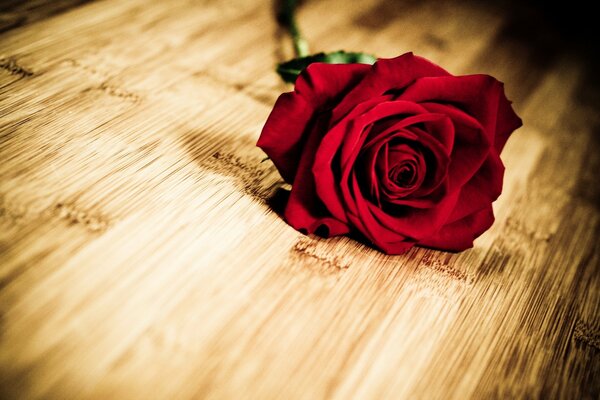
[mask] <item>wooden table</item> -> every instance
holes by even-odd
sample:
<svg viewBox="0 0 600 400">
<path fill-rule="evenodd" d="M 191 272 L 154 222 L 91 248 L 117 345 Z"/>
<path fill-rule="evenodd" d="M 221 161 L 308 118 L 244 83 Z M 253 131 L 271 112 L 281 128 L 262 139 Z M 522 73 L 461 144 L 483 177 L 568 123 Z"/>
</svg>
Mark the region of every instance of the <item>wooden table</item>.
<svg viewBox="0 0 600 400">
<path fill-rule="evenodd" d="M 403 256 L 386 256 L 348 238 L 321 239 L 298 234 L 278 217 L 280 177 L 254 144 L 276 97 L 290 88 L 279 81 L 273 66 L 291 55 L 288 37 L 275 24 L 271 2 L 229 1 L 67 1 L 5 2 L 0 25 L 0 187 L 0 398 L 208 399 L 598 398 L 600 390 L 599 197 L 598 92 L 579 53 L 569 51 L 569 45 L 538 30 L 535 18 L 523 21 L 518 12 L 467 2 L 307 1 L 299 11 L 299 22 L 314 50 L 366 50 L 388 58 L 410 50 L 441 64 L 453 73 L 489 73 L 503 81 L 525 125 L 511 138 L 502 156 L 507 167 L 503 196 L 495 203 L 496 223 L 470 250 L 457 254 L 415 248 Z"/>
</svg>

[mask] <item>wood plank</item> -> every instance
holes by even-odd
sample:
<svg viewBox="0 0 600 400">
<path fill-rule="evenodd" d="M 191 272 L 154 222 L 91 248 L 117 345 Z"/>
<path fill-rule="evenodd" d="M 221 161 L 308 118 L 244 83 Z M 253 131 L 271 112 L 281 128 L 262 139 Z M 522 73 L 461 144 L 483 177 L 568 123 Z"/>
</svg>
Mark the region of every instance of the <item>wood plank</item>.
<svg viewBox="0 0 600 400">
<path fill-rule="evenodd" d="M 298 234 L 280 219 L 282 180 L 254 143 L 276 97 L 289 88 L 280 82 L 272 66 L 291 55 L 289 43 L 275 23 L 270 2 L 226 1 L 121 2 L 110 0 L 57 10 L 39 1 L 39 17 L 0 36 L 0 392 L 2 398 L 290 398 L 294 399 L 503 398 L 598 398 L 600 392 L 599 187 L 595 172 L 600 164 L 597 106 L 598 91 L 583 57 L 564 47 L 540 50 L 537 39 L 515 29 L 515 16 L 505 9 L 468 2 L 311 1 L 303 4 L 298 18 L 314 50 L 368 50 L 387 58 L 409 50 L 432 59 L 455 73 L 490 73 L 502 80 L 525 124 L 510 140 L 502 156 L 507 168 L 503 196 L 495 203 L 496 223 L 468 252 L 453 254 L 417 248 L 402 256 L 389 257 L 347 237 L 324 239 Z"/>
</svg>

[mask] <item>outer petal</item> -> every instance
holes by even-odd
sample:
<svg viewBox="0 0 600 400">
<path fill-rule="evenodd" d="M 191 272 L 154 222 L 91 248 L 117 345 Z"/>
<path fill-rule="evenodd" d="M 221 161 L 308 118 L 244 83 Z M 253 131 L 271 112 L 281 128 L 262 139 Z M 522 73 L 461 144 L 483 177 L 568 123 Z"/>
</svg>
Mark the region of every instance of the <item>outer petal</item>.
<svg viewBox="0 0 600 400">
<path fill-rule="evenodd" d="M 473 247 L 473 240 L 479 236 L 488 229 L 494 223 L 494 217 L 491 203 L 489 206 L 478 212 L 450 224 L 445 225 L 441 230 L 431 237 L 423 240 L 419 241 L 418 246 L 430 247 L 435 249 L 451 251 L 461 251 Z"/>
<path fill-rule="evenodd" d="M 322 135 L 322 131 L 325 127 L 326 121 L 323 120 L 312 129 L 302 155 L 294 181 L 291 192 L 284 214 L 287 221 L 291 226 L 300 231 L 306 233 L 312 233 L 322 226 L 326 227 L 328 236 L 338 235 L 348 233 L 349 229 L 347 225 L 332 217 L 316 194 L 314 179 L 311 172 L 311 167 L 314 161 L 314 156 Z"/>
<path fill-rule="evenodd" d="M 300 74 L 295 83 L 295 92 L 303 96 L 314 109 L 320 109 L 328 106 L 332 103 L 336 103 L 362 80 L 368 73 L 373 66 L 366 64 L 338 64 L 312 63 Z"/>
<path fill-rule="evenodd" d="M 440 67 L 421 57 L 415 56 L 411 53 L 407 53 L 398 57 L 390 59 L 379 59 L 372 67 L 369 72 L 354 89 L 350 91 L 333 111 L 332 120 L 337 121 L 351 110 L 358 104 L 375 96 L 379 96 L 389 92 L 403 89 L 419 78 L 426 77 L 449 76 L 450 74 Z"/>
<path fill-rule="evenodd" d="M 415 243 L 407 239 L 395 242 L 383 242 L 376 245 L 387 254 L 390 255 L 399 255 L 407 252 L 411 248 L 415 245 Z"/>
<path fill-rule="evenodd" d="M 496 127 L 496 133 L 494 145 L 499 155 L 512 132 L 522 126 L 522 121 L 513 110 L 511 103 L 506 97 L 504 91 L 500 95 Z"/>
<path fill-rule="evenodd" d="M 493 149 L 480 169 L 470 181 L 461 189 L 459 199 L 455 208 L 448 222 L 453 222 L 486 208 L 494 201 L 498 198 L 502 191 L 504 170 L 504 165 Z"/>
<path fill-rule="evenodd" d="M 442 227 L 448 220 L 456 204 L 458 197 L 458 193 L 452 193 L 441 199 L 438 203 L 427 209 L 410 208 L 406 209 L 404 215 L 392 215 L 370 203 L 369 202 L 370 215 L 365 214 L 361 214 L 361 218 L 370 218 L 371 214 L 375 220 L 377 220 L 380 226 L 417 241 L 432 235 Z"/>
<path fill-rule="evenodd" d="M 418 102 L 437 102 L 450 103 L 456 106 L 479 121 L 491 140 L 495 131 L 499 97 L 503 90 L 500 82 L 488 75 L 468 75 L 462 76 L 428 77 L 419 79 L 402 94 L 399 99 Z"/>
<path fill-rule="evenodd" d="M 372 66 L 361 64 L 345 64 L 337 65 L 316 63 L 309 66 L 297 79 L 295 92 L 284 93 L 278 99 L 264 126 L 257 144 L 271 159 L 286 182 L 291 183 L 294 178 L 306 139 L 307 129 L 315 113 L 328 106 L 330 102 L 336 101 L 354 87 L 366 74 Z"/>
<path fill-rule="evenodd" d="M 302 97 L 294 92 L 281 94 L 263 128 L 257 144 L 271 159 L 286 182 L 291 183 L 294 179 L 306 139 L 305 131 L 314 113 L 312 106 Z"/>
</svg>

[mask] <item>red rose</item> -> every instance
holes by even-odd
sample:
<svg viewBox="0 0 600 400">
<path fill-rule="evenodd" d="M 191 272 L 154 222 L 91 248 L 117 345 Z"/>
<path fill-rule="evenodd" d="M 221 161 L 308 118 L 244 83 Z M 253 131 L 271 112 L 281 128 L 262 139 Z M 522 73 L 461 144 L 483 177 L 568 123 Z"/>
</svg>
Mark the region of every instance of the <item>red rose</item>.
<svg viewBox="0 0 600 400">
<path fill-rule="evenodd" d="M 427 60 L 408 53 L 394 59 L 381 59 L 374 64 L 311 64 L 297 79 L 294 92 L 281 94 L 263 129 L 257 145 L 266 152 L 286 182 L 293 184 L 284 215 L 288 223 L 300 232 L 331 236 L 358 232 L 387 254 L 398 254 L 406 251 L 415 244 L 438 249 L 457 251 L 472 247 L 474 239 L 490 227 L 494 220 L 492 203 L 501 193 L 504 167 L 499 155 L 511 133 L 522 124 L 505 96 L 502 83 L 487 75 L 454 76 Z"/>
</svg>

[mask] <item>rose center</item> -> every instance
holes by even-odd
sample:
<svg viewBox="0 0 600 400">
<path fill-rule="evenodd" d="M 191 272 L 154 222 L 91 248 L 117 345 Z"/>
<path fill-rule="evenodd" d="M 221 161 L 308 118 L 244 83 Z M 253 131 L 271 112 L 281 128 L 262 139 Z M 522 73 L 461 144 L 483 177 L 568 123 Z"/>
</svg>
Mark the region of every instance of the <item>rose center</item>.
<svg viewBox="0 0 600 400">
<path fill-rule="evenodd" d="M 416 166 L 414 162 L 410 161 L 404 161 L 392 167 L 389 171 L 388 176 L 390 180 L 400 187 L 407 188 L 411 187 L 415 182 L 417 178 L 416 170 Z"/>
</svg>

